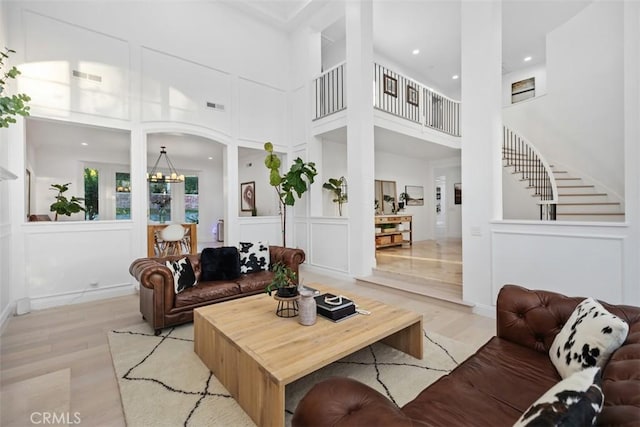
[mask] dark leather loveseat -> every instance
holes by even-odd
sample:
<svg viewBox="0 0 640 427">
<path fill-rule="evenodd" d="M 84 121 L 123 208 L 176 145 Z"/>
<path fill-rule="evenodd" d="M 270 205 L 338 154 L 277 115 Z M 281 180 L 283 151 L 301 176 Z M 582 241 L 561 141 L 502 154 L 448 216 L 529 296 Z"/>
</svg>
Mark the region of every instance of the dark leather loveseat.
<svg viewBox="0 0 640 427">
<path fill-rule="evenodd" d="M 500 291 L 497 302 L 497 335 L 450 373 L 423 390 L 414 400 L 399 408 L 383 395 L 363 384 L 347 378 L 332 378 L 315 385 L 300 402 L 291 421 L 295 427 L 330 426 L 475 426 L 512 426 L 529 406 L 561 379 L 547 353 L 554 339 L 582 298 L 571 298 L 553 292 L 535 291 L 512 285 L 507 285 Z M 640 426 L 640 308 L 602 303 L 605 308 L 628 323 L 629 331 L 625 342 L 611 357 L 602 371 L 602 388 L 604 395 L 604 406 L 597 420 L 597 425 L 610 426 Z"/>
<path fill-rule="evenodd" d="M 193 321 L 193 309 L 210 304 L 261 293 L 271 281 L 273 276 L 273 271 L 263 271 L 240 275 L 237 279 L 209 281 L 200 281 L 201 271 L 201 263 L 200 254 L 172 256 L 156 258 L 142 258 L 134 260 L 129 269 L 131 274 L 140 284 L 140 310 L 144 318 L 154 330 L 157 336 L 164 328 Z M 197 285 L 176 294 L 174 287 L 174 279 L 172 273 L 165 264 L 166 260 L 174 261 L 188 256 L 198 281 Z M 277 246 L 269 246 L 270 264 L 282 263 L 294 271 L 298 275 L 299 267 L 305 260 L 304 250 Z"/>
</svg>

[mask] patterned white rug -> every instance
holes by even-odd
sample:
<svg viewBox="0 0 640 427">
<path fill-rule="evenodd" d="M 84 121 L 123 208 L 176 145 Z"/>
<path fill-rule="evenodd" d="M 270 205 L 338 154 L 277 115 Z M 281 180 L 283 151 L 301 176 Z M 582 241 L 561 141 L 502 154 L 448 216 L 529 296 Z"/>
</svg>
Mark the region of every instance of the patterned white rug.
<svg viewBox="0 0 640 427">
<path fill-rule="evenodd" d="M 166 330 L 157 338 L 145 323 L 109 333 L 109 344 L 120 390 L 122 403 L 128 427 L 149 426 L 255 426 L 252 421 L 200 360 L 193 350 L 193 325 L 189 324 Z M 315 383 L 330 376 L 349 376 L 373 387 L 401 406 L 411 400 L 422 390 L 441 376 L 449 372 L 475 350 L 469 346 L 431 332 L 424 332 L 424 360 L 418 360 L 383 344 L 375 344 L 330 365 L 297 381 L 286 388 L 286 421 L 288 426 L 298 402 Z"/>
</svg>

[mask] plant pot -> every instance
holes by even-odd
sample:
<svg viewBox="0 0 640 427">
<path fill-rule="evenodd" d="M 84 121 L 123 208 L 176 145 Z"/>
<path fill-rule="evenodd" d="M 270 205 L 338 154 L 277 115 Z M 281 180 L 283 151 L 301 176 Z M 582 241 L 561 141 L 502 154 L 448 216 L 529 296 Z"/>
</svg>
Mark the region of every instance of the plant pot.
<svg viewBox="0 0 640 427">
<path fill-rule="evenodd" d="M 276 295 L 279 297 L 283 298 L 287 298 L 294 297 L 298 295 L 298 292 L 297 287 L 282 287 L 277 289 L 277 291 Z"/>
</svg>

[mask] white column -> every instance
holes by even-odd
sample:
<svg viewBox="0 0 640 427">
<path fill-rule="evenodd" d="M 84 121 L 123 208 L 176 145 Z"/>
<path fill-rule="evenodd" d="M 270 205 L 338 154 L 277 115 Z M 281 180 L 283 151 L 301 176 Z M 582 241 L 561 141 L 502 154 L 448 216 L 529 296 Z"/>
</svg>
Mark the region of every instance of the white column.
<svg viewBox="0 0 640 427">
<path fill-rule="evenodd" d="M 491 292 L 492 265 L 490 231 L 490 220 L 502 218 L 501 187 L 501 128 L 502 124 L 501 105 L 501 68 L 502 36 L 501 1 L 470 2 L 463 0 L 461 7 L 462 112 L 461 123 L 461 155 L 463 199 L 462 204 L 463 272 L 463 299 L 490 306 L 494 303 Z"/>
<path fill-rule="evenodd" d="M 364 0 L 359 2 L 351 1 L 345 3 L 346 29 L 346 54 L 347 74 L 346 78 L 347 112 L 347 149 L 349 213 L 349 269 L 351 276 L 369 275 L 375 262 L 374 231 L 374 161 L 373 86 L 373 8 L 371 0 Z"/>
</svg>

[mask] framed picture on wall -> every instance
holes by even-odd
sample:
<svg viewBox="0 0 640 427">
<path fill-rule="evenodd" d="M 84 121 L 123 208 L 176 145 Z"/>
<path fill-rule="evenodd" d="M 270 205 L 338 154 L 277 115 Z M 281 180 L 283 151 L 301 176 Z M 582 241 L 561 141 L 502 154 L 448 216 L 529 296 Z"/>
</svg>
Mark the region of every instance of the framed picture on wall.
<svg viewBox="0 0 640 427">
<path fill-rule="evenodd" d="M 419 104 L 419 94 L 417 89 L 411 86 L 407 86 L 407 94 L 406 92 L 407 103 L 412 104 L 410 105 L 418 106 Z"/>
<path fill-rule="evenodd" d="M 461 204 L 462 200 L 462 194 L 461 183 L 455 183 L 454 186 L 454 204 Z"/>
<path fill-rule="evenodd" d="M 405 188 L 406 198 L 406 202 L 407 206 L 420 206 L 424 205 L 424 190 L 422 186 L 414 186 L 406 185 Z"/>
<path fill-rule="evenodd" d="M 241 183 L 240 191 L 241 205 L 241 211 L 248 212 L 252 212 L 255 208 L 255 181 L 249 182 Z"/>
<path fill-rule="evenodd" d="M 397 79 L 394 78 L 389 75 L 385 74 L 384 73 L 383 85 L 384 93 L 390 95 L 394 97 L 397 97 Z"/>
</svg>

